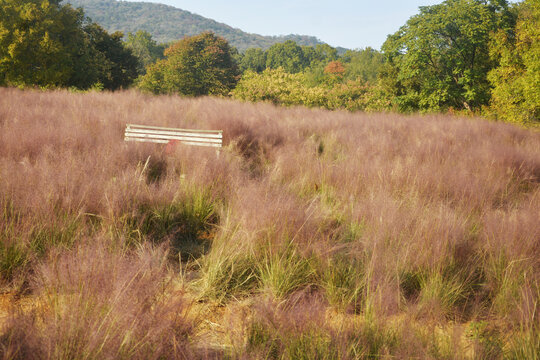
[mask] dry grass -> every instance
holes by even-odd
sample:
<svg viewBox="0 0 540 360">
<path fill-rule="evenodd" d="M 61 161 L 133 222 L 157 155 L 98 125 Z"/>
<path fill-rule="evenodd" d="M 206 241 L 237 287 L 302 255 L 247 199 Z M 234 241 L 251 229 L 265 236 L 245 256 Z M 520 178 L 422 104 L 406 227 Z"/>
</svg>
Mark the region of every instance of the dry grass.
<svg viewBox="0 0 540 360">
<path fill-rule="evenodd" d="M 518 358 L 539 353 L 540 209 L 540 134 L 500 123 L 443 116 L 407 116 L 337 112 L 257 105 L 210 98 L 153 97 L 134 92 L 73 94 L 65 91 L 41 92 L 0 89 L 0 266 L 3 288 L 44 305 L 35 311 L 15 311 L 1 332 L 0 349 L 4 357 L 82 358 L 153 357 L 365 358 L 390 356 L 426 358 Z M 218 159 L 212 150 L 181 146 L 170 156 L 159 145 L 123 143 L 123 130 L 126 123 L 224 130 L 225 149 Z M 238 301 L 247 302 L 247 311 L 214 320 L 225 325 L 235 324 L 234 336 L 224 336 L 220 347 L 197 339 L 203 319 L 214 315 L 198 312 L 188 297 L 233 309 Z M 343 319 L 341 329 L 327 314 Z M 187 295 L 176 294 L 179 282 Z"/>
</svg>

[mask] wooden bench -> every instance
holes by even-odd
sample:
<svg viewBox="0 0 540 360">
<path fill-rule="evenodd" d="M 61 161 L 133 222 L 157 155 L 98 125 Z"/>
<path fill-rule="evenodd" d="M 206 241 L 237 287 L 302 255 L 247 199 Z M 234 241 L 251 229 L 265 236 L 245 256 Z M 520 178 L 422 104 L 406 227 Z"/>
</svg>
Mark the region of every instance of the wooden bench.
<svg viewBox="0 0 540 360">
<path fill-rule="evenodd" d="M 156 143 L 171 144 L 179 143 L 188 145 L 205 146 L 220 148 L 222 147 L 223 131 L 221 130 L 200 130 L 184 129 L 170 128 L 131 124 L 127 124 L 125 129 L 124 140 L 127 141 L 150 142 Z"/>
</svg>

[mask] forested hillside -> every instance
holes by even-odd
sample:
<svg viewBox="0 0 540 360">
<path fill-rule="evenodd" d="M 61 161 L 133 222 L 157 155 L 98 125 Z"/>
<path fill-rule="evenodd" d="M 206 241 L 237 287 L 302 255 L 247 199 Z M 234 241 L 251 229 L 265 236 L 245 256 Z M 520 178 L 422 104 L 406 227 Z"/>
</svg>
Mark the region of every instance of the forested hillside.
<svg viewBox="0 0 540 360">
<path fill-rule="evenodd" d="M 229 43 L 241 51 L 251 47 L 268 48 L 273 44 L 283 42 L 287 40 L 293 40 L 299 44 L 312 46 L 323 43 L 314 37 L 302 35 L 268 36 L 247 33 L 232 27 L 184 10 L 161 4 L 138 2 L 127 2 L 112 0 L 66 0 L 75 7 L 82 7 L 86 15 L 109 31 L 121 31 L 125 34 L 142 30 L 149 32 L 157 42 L 169 42 L 181 39 L 186 36 L 193 36 L 205 31 L 211 31 L 227 39 Z"/>
</svg>

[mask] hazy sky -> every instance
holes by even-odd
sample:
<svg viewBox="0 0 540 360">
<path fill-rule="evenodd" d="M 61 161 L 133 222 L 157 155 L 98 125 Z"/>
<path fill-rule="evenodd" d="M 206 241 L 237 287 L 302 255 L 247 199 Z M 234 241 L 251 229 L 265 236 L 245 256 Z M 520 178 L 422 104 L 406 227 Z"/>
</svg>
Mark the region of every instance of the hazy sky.
<svg viewBox="0 0 540 360">
<path fill-rule="evenodd" d="M 229 25 L 247 32 L 265 35 L 280 35 L 293 34 L 312 35 L 333 46 L 340 46 L 353 49 L 370 46 L 378 50 L 388 35 L 398 30 L 407 20 L 411 16 L 418 13 L 418 7 L 441 3 L 442 0 L 277 0 L 270 1 L 239 0 L 146 0 L 147 1 L 168 4 Z"/>
</svg>

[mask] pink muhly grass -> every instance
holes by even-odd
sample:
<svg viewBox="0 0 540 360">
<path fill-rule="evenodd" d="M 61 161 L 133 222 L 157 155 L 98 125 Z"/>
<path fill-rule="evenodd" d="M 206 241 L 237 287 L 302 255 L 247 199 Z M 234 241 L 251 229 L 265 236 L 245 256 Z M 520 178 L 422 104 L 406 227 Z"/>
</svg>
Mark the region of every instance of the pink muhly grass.
<svg viewBox="0 0 540 360">
<path fill-rule="evenodd" d="M 288 246 L 294 246 L 295 260 L 311 262 L 310 275 L 286 299 L 304 290 L 329 299 L 331 290 L 342 291 L 325 280 L 336 260 L 344 261 L 343 274 L 358 266 L 355 296 L 361 293 L 361 302 L 335 305 L 367 314 L 367 308 L 382 319 L 404 313 L 412 318 L 438 321 L 498 318 L 517 332 L 538 320 L 534 298 L 538 292 L 540 228 L 539 223 L 540 135 L 533 131 L 477 119 L 437 116 L 352 113 L 245 103 L 213 98 L 186 99 L 174 96 L 156 97 L 133 92 L 73 94 L 65 91 L 43 92 L 0 89 L 0 209 L 12 209 L 15 217 L 3 211 L 0 239 L 4 245 L 3 261 L 14 270 L 3 281 L 13 281 L 18 268 L 24 283 L 32 273 L 47 275 L 56 263 L 51 254 L 69 258 L 73 275 L 97 264 L 76 260 L 98 250 L 84 241 L 98 237 L 126 254 L 98 255 L 124 264 L 132 274 L 134 270 L 121 259 L 137 259 L 134 249 L 150 240 L 162 244 L 182 231 L 184 224 L 164 222 L 163 239 L 152 239 L 155 233 L 143 234 L 141 227 L 193 200 L 193 193 L 203 192 L 216 215 L 202 234 L 210 245 L 189 268 L 199 272 L 198 284 L 220 285 L 218 300 L 268 295 L 261 280 L 260 265 L 266 259 L 270 268 L 281 274 L 279 253 Z M 168 155 L 160 145 L 124 143 L 122 134 L 126 123 L 188 128 L 224 130 L 224 148 L 218 158 L 212 150 L 178 146 Z M 67 281 L 56 272 L 45 282 L 34 282 L 34 294 Z M 25 256 L 22 264 L 12 256 L 15 248 Z M 123 282 L 121 275 L 108 284 L 113 288 Z M 27 343 L 39 347 L 43 339 L 37 338 Z M 151 284 L 142 282 L 141 287 L 155 291 Z M 165 272 L 156 271 L 153 276 L 164 279 Z M 48 238 L 58 239 L 54 244 L 42 244 Z M 224 266 L 211 268 L 219 259 Z M 25 318 L 19 326 L 33 322 Z"/>
</svg>

